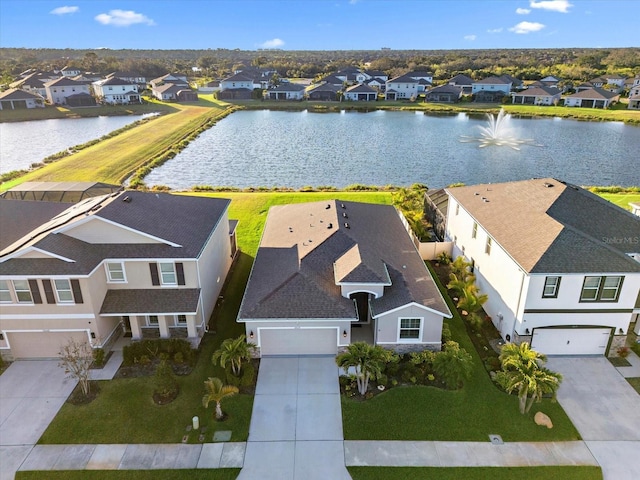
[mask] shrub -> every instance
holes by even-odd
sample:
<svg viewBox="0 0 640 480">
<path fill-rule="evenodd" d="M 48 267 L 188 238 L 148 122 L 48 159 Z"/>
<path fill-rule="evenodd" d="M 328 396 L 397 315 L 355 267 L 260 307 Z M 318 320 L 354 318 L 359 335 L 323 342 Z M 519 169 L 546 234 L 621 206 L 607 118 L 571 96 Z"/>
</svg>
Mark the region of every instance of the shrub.
<svg viewBox="0 0 640 480">
<path fill-rule="evenodd" d="M 442 330 L 442 343 L 445 344 L 450 341 L 452 340 L 452 335 L 450 327 L 448 323 L 444 322 L 443 321 Z"/>
<path fill-rule="evenodd" d="M 94 365 L 98 367 L 102 367 L 104 364 L 105 357 L 105 353 L 103 349 L 101 348 L 97 348 L 93 350 L 93 361 Z"/>
<path fill-rule="evenodd" d="M 465 350 L 460 348 L 458 343 L 450 341 L 445 344 L 444 350 L 436 355 L 433 364 L 434 371 L 443 381 L 448 389 L 455 389 L 461 387 L 464 381 L 468 380 L 471 376 L 473 368 L 473 360 L 470 354 Z"/>
<path fill-rule="evenodd" d="M 451 263 L 452 259 L 450 255 L 449 255 L 445 252 L 441 252 L 437 257 L 437 261 L 440 263 L 444 265 L 448 265 Z"/>
<path fill-rule="evenodd" d="M 175 363 L 184 363 L 184 357 L 183 353 L 179 351 L 175 353 L 173 359 Z"/>
<path fill-rule="evenodd" d="M 619 347 L 616 352 L 617 352 L 618 356 L 624 359 L 625 358 L 629 356 L 630 352 L 630 351 L 629 347 L 625 346 L 621 346 L 623 347 Z"/>
<path fill-rule="evenodd" d="M 151 363 L 151 359 L 146 355 L 142 355 L 138 360 L 139 363 L 143 365 L 147 365 Z"/>
<path fill-rule="evenodd" d="M 255 367 L 249 362 L 244 364 L 242 368 L 242 372 L 240 380 L 240 387 L 250 387 L 254 385 L 256 377 Z"/>
<path fill-rule="evenodd" d="M 154 394 L 164 398 L 175 396 L 178 391 L 179 385 L 174 375 L 170 365 L 166 359 L 163 359 L 159 364 L 156 370 L 154 380 Z"/>
<path fill-rule="evenodd" d="M 184 339 L 170 338 L 172 339 L 151 339 L 134 342 L 123 348 L 123 365 L 128 366 L 141 361 L 141 357 L 146 356 L 149 360 L 158 358 L 162 353 L 175 360 L 176 353 L 181 353 L 183 361 L 192 364 L 195 359 L 195 355 L 196 351 L 191 348 L 191 343 Z"/>
</svg>

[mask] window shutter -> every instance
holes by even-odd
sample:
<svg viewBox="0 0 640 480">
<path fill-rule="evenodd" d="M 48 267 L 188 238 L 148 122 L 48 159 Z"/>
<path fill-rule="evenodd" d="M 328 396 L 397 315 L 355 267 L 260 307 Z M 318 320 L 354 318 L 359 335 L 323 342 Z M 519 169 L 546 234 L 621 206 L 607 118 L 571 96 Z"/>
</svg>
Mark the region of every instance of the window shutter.
<svg viewBox="0 0 640 480">
<path fill-rule="evenodd" d="M 75 279 L 71 279 L 70 281 L 74 299 L 75 304 L 82 304 L 83 302 L 83 298 L 79 282 L 79 280 Z"/>
<path fill-rule="evenodd" d="M 56 300 L 53 291 L 51 280 L 47 279 L 43 279 L 42 281 L 44 289 L 46 299 L 48 304 L 55 304 Z"/>
<path fill-rule="evenodd" d="M 42 300 L 37 280 L 33 279 L 28 280 L 34 304 L 42 304 Z"/>
<path fill-rule="evenodd" d="M 156 263 L 149 263 L 152 285 L 157 286 L 161 285 L 160 284 L 158 269 L 158 267 Z"/>
<path fill-rule="evenodd" d="M 177 278 L 178 285 L 185 285 L 185 279 L 184 272 L 183 263 L 175 263 Z"/>
</svg>

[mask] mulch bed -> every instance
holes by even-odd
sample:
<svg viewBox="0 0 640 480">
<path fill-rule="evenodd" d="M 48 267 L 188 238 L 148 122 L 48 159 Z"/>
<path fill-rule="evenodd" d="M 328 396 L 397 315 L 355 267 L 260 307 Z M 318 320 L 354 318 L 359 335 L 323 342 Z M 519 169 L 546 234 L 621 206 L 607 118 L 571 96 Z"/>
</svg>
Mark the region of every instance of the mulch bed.
<svg viewBox="0 0 640 480">
<path fill-rule="evenodd" d="M 86 397 L 83 393 L 80 384 L 77 385 L 67 399 L 67 403 L 69 403 L 77 406 L 80 405 L 85 405 L 91 403 L 98 395 L 100 391 L 99 383 L 96 381 L 90 381 L 89 384 L 90 386 L 89 393 Z"/>
<path fill-rule="evenodd" d="M 139 363 L 127 366 L 123 365 L 119 368 L 114 377 L 115 378 L 131 378 L 148 377 L 154 375 L 158 364 L 160 363 L 160 359 L 157 358 L 146 364 Z M 187 363 L 173 363 L 171 364 L 174 375 L 183 376 L 189 375 L 192 371 L 193 367 Z"/>
<path fill-rule="evenodd" d="M 170 403 L 177 398 L 177 397 L 179 393 L 179 389 L 175 389 L 177 390 L 173 393 L 168 395 L 161 395 L 157 393 L 153 393 L 153 400 L 155 404 L 160 405 L 165 405 Z"/>
</svg>

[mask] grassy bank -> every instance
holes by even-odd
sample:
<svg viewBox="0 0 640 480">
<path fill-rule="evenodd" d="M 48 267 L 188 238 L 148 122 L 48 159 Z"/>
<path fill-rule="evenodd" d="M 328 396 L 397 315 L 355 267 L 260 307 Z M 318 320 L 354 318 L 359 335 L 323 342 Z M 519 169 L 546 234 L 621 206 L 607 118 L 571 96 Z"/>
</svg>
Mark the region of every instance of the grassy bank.
<svg viewBox="0 0 640 480">
<path fill-rule="evenodd" d="M 556 117 L 590 121 L 618 121 L 633 124 L 640 125 L 640 111 L 627 110 L 626 105 L 619 104 L 610 109 L 604 110 L 600 109 L 553 106 L 515 105 L 488 104 L 465 102 L 454 104 L 446 104 L 400 101 L 350 102 L 278 101 L 248 101 L 233 101 L 233 103 L 248 109 L 293 110 L 291 111 L 306 110 L 320 113 L 327 112 L 335 112 L 343 110 L 363 111 L 386 110 L 411 111 L 422 111 L 426 113 L 443 114 L 452 114 L 465 113 L 482 115 L 486 113 L 498 113 L 501 108 L 514 116 L 529 117 Z"/>
<path fill-rule="evenodd" d="M 166 104 L 158 102 L 153 103 L 166 111 L 170 107 L 170 111 L 144 124 L 71 155 L 1 185 L 3 191 L 25 181 L 98 181 L 121 184 L 137 170 L 159 158 L 172 154 L 185 146 L 190 135 L 204 128 L 234 110 L 229 105 L 202 99 L 200 102 L 189 104 Z"/>
<path fill-rule="evenodd" d="M 602 480 L 603 476 L 600 467 L 586 466 L 542 466 L 540 467 L 397 467 L 348 467 L 349 472 L 354 480 L 461 480 L 484 480 L 488 479 L 497 480 Z"/>
<path fill-rule="evenodd" d="M 162 104 L 158 102 L 149 102 L 144 104 L 134 105 L 123 105 L 70 108 L 63 106 L 47 106 L 43 108 L 11 110 L 0 110 L 0 123 L 7 122 L 15 122 L 50 119 L 85 118 L 105 116 L 139 115 L 147 113 L 168 113 L 173 111 L 173 106 L 169 104 Z"/>
</svg>

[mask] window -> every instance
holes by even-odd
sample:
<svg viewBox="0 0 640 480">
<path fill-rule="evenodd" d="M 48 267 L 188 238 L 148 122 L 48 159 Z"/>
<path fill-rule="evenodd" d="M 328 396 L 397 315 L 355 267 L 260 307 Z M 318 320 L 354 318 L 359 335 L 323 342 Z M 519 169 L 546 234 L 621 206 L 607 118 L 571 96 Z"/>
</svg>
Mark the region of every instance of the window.
<svg viewBox="0 0 640 480">
<path fill-rule="evenodd" d="M 545 278 L 545 282 L 542 297 L 545 298 L 557 298 L 560 282 L 561 277 L 555 276 L 550 276 Z"/>
<path fill-rule="evenodd" d="M 12 299 L 8 281 L 4 280 L 0 280 L 0 302 L 5 303 L 11 303 Z"/>
<path fill-rule="evenodd" d="M 400 318 L 400 323 L 399 340 L 420 340 L 421 318 Z"/>
<path fill-rule="evenodd" d="M 477 236 L 477 234 L 478 224 L 474 222 L 472 230 L 472 237 L 474 240 Z"/>
<path fill-rule="evenodd" d="M 55 279 L 54 282 L 55 287 L 58 300 L 61 303 L 73 303 L 74 301 L 73 295 L 71 287 L 69 280 L 63 279 Z"/>
<path fill-rule="evenodd" d="M 456 204 L 455 215 L 458 215 L 459 213 L 459 204 Z"/>
<path fill-rule="evenodd" d="M 106 265 L 107 273 L 107 277 L 109 282 L 127 282 L 124 274 L 124 265 L 120 262 L 107 262 Z"/>
<path fill-rule="evenodd" d="M 175 324 L 178 325 L 182 326 L 187 324 L 187 319 L 186 315 L 176 315 L 175 320 Z"/>
<path fill-rule="evenodd" d="M 150 326 L 158 326 L 159 324 L 159 319 L 157 315 L 149 315 L 147 318 L 147 324 Z"/>
<path fill-rule="evenodd" d="M 619 297 L 624 277 L 620 276 L 605 276 L 601 277 L 591 276 L 587 276 L 584 281 L 581 294 L 580 301 L 587 301 L 617 302 Z"/>
<path fill-rule="evenodd" d="M 491 237 L 487 237 L 487 239 L 485 247 L 485 253 L 489 255 L 490 255 L 491 251 L 492 241 Z"/>
<path fill-rule="evenodd" d="M 28 281 L 26 280 L 14 280 L 13 283 L 17 299 L 19 303 L 33 303 L 31 292 Z"/>
<path fill-rule="evenodd" d="M 159 263 L 159 266 L 161 278 L 161 283 L 164 285 L 173 285 L 177 284 L 177 278 L 174 263 Z"/>
</svg>

